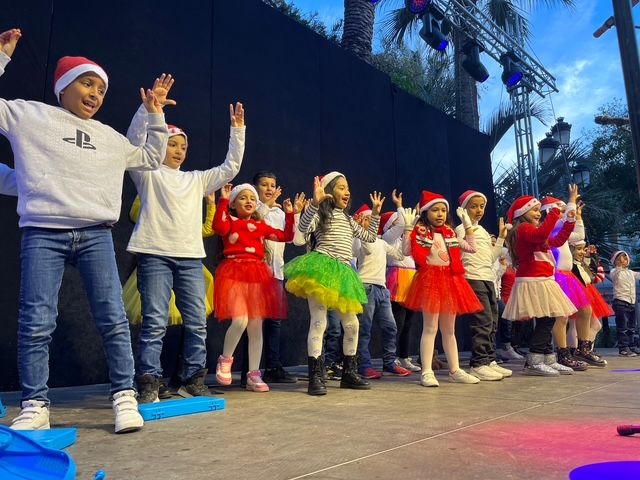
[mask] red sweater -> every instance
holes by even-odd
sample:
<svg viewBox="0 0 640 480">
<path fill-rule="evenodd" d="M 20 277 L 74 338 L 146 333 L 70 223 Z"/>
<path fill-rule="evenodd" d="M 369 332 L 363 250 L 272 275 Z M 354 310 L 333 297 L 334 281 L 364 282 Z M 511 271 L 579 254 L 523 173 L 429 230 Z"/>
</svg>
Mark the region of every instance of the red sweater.
<svg viewBox="0 0 640 480">
<path fill-rule="evenodd" d="M 550 248 L 557 248 L 566 242 L 573 230 L 575 222 L 565 222 L 554 238 L 550 236 L 560 216 L 560 210 L 552 209 L 548 214 L 544 222 L 538 228 L 529 223 L 523 223 L 518 226 L 515 249 L 518 259 L 518 264 L 515 277 L 553 277 L 555 272 L 555 260 Z"/>
<path fill-rule="evenodd" d="M 294 232 L 294 213 L 285 214 L 285 230 L 276 229 L 259 220 L 250 219 L 246 220 L 239 219 L 230 215 L 228 199 L 220 199 L 212 224 L 215 232 L 223 237 L 223 253 L 226 258 L 255 259 L 264 260 L 264 239 L 279 242 L 289 242 L 293 240 Z"/>
<path fill-rule="evenodd" d="M 501 279 L 501 288 L 500 295 L 502 300 L 505 304 L 508 302 L 516 276 L 516 270 L 511 266 L 507 266 L 507 267 Z"/>
</svg>

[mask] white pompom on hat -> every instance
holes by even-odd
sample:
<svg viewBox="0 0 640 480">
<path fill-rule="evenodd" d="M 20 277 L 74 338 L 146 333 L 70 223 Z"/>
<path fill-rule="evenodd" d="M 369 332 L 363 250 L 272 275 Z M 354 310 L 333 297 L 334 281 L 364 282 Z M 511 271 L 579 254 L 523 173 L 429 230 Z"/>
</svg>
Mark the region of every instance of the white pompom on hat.
<svg viewBox="0 0 640 480">
<path fill-rule="evenodd" d="M 59 59 L 54 74 L 54 93 L 59 103 L 60 101 L 60 92 L 68 86 L 81 75 L 91 72 L 96 74 L 105 82 L 105 92 L 108 87 L 108 77 L 103 68 L 91 60 L 85 57 L 80 57 L 66 56 Z"/>
</svg>

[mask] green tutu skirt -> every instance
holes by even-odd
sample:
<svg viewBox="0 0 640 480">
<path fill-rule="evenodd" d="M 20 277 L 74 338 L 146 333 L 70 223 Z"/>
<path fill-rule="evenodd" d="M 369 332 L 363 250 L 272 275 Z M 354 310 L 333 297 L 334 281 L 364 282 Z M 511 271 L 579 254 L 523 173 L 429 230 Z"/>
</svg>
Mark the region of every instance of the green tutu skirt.
<svg viewBox="0 0 640 480">
<path fill-rule="evenodd" d="M 362 313 L 364 304 L 368 301 L 363 285 L 358 275 L 353 269 L 341 262 L 327 255 L 315 251 L 298 257 L 284 265 L 284 272 L 287 279 L 285 289 L 294 295 L 303 298 L 314 297 L 319 303 L 325 306 L 330 310 L 336 310 L 343 313 Z"/>
</svg>

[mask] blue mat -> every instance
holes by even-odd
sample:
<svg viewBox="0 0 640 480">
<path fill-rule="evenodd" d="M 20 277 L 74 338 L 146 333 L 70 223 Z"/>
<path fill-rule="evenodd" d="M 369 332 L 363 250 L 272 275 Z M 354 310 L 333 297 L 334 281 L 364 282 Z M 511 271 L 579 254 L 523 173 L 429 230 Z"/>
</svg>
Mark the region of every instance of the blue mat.
<svg viewBox="0 0 640 480">
<path fill-rule="evenodd" d="M 179 399 L 143 404 L 139 405 L 139 411 L 145 421 L 149 421 L 160 420 L 172 417 L 202 413 L 225 410 L 226 404 L 224 399 L 213 397 L 193 397 L 191 398 Z"/>
</svg>

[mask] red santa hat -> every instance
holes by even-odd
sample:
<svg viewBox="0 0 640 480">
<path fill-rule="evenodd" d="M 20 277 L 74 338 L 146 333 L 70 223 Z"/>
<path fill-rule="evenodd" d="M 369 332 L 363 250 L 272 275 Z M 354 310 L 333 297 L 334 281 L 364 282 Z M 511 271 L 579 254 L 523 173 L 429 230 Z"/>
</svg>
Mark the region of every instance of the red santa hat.
<svg viewBox="0 0 640 480">
<path fill-rule="evenodd" d="M 367 216 L 368 215 L 372 215 L 372 208 L 366 204 L 363 204 L 354 214 L 354 216 L 359 215 Z"/>
<path fill-rule="evenodd" d="M 442 195 L 435 193 L 427 191 L 422 191 L 419 203 L 419 209 L 420 213 L 428 209 L 433 205 L 437 203 L 445 203 L 447 210 L 449 210 L 449 205 L 447 200 Z"/>
<path fill-rule="evenodd" d="M 381 215 L 379 225 L 378 234 L 381 235 L 387 231 L 392 226 L 394 221 L 398 218 L 398 212 L 386 212 Z"/>
<path fill-rule="evenodd" d="M 482 198 L 485 202 L 486 205 L 487 201 L 487 197 L 482 193 L 474 190 L 468 190 L 463 193 L 458 197 L 460 207 L 465 208 L 467 204 L 471 199 L 472 198 L 477 196 Z"/>
<path fill-rule="evenodd" d="M 514 219 L 520 217 L 533 208 L 538 205 L 540 205 L 540 201 L 532 196 L 521 196 L 513 202 L 511 206 L 508 211 L 508 215 L 507 220 L 509 224 L 512 224 Z"/>
<path fill-rule="evenodd" d="M 344 176 L 345 175 L 337 171 L 332 171 L 325 175 L 320 178 L 321 187 L 326 188 L 329 183 L 336 178 L 340 176 Z"/>
<path fill-rule="evenodd" d="M 541 210 L 546 211 L 552 208 L 559 208 L 566 207 L 566 203 L 562 200 L 551 196 L 546 196 L 542 199 L 541 206 Z"/>
<path fill-rule="evenodd" d="M 56 97 L 60 102 L 60 92 L 73 82 L 77 78 L 81 75 L 90 72 L 97 74 L 105 83 L 105 91 L 108 87 L 108 77 L 105 71 L 98 64 L 84 57 L 78 57 L 66 56 L 59 59 L 56 68 L 54 75 L 54 92 Z"/>
<path fill-rule="evenodd" d="M 618 250 L 613 253 L 611 259 L 611 265 L 615 266 L 615 263 L 618 257 L 625 254 L 630 261 L 630 257 L 628 253 L 622 250 Z"/>
<path fill-rule="evenodd" d="M 256 190 L 252 184 L 248 183 L 244 183 L 236 186 L 231 190 L 229 201 L 231 203 L 233 203 L 238 195 L 245 190 L 250 190 L 255 196 L 258 200 L 258 194 Z"/>
<path fill-rule="evenodd" d="M 167 125 L 168 131 L 168 137 L 170 138 L 174 136 L 180 135 L 184 136 L 185 140 L 188 140 L 187 134 L 180 128 L 174 125 Z"/>
</svg>

